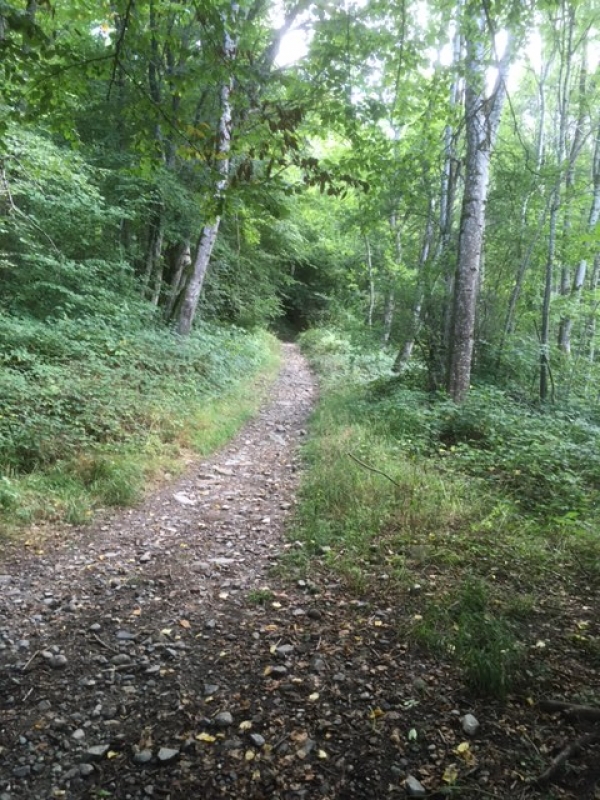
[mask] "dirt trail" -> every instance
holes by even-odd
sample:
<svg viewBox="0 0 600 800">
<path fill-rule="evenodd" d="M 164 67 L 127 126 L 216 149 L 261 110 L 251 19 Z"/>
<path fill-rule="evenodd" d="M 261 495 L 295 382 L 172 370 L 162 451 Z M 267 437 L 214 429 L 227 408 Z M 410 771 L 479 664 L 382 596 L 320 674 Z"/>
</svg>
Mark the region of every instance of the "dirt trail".
<svg viewBox="0 0 600 800">
<path fill-rule="evenodd" d="M 290 545 L 282 528 L 294 505 L 300 444 L 316 392 L 308 367 L 294 346 L 285 345 L 285 365 L 262 411 L 221 453 L 193 466 L 183 478 L 150 498 L 136 509 L 107 515 L 87 527 L 44 542 L 42 554 L 10 546 L 0 564 L 0 800 L 75 800 L 109 798 L 116 800 L 245 800 L 369 800 L 408 795 L 441 798 L 448 781 L 448 765 L 460 773 L 468 797 L 548 797 L 523 788 L 523 731 L 541 743 L 550 738 L 526 705 L 473 704 L 451 666 L 418 654 L 400 632 L 399 619 L 410 614 L 405 595 L 383 591 L 380 599 L 355 597 L 325 569 L 300 579 L 279 577 L 270 568 Z M 461 713 L 474 712 L 484 724 L 465 755 Z M 588 797 L 567 791 L 559 797 Z"/>
</svg>

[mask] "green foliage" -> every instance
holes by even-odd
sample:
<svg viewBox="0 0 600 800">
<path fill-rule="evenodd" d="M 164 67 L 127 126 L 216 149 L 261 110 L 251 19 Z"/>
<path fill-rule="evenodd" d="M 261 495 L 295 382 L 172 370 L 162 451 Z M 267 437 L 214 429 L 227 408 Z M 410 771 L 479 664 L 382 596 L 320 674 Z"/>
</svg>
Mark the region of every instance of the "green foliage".
<svg viewBox="0 0 600 800">
<path fill-rule="evenodd" d="M 35 501 L 30 515 L 24 495 L 47 492 L 46 513 L 50 516 L 86 517 L 90 502 L 76 499 L 87 492 L 96 504 L 127 505 L 139 497 L 145 478 L 145 464 L 159 458 L 169 445 L 207 450 L 222 442 L 249 414 L 249 403 L 228 399 L 242 377 L 251 375 L 272 363 L 271 347 L 264 335 L 200 324 L 194 336 L 184 341 L 156 327 L 140 328 L 138 320 L 111 326 L 114 321 L 95 318 L 79 321 L 63 319 L 51 323 L 0 315 L 0 348 L 3 354 L 0 370 L 0 391 L 4 399 L 0 420 L 0 506 L 9 516 L 16 511 L 26 520 L 40 513 Z M 209 425 L 205 415 L 211 413 Z"/>
<path fill-rule="evenodd" d="M 356 348 L 340 330 L 308 330 L 300 341 L 323 375 L 323 392 L 304 453 L 307 465 L 292 537 L 304 545 L 292 558 L 297 566 L 334 570 L 354 592 L 400 598 L 404 609 L 399 625 L 405 635 L 430 651 L 457 662 L 469 687 L 477 693 L 503 698 L 531 673 L 531 653 L 538 645 L 532 624 L 539 604 L 547 603 L 550 579 L 558 584 L 553 595 L 561 604 L 567 583 L 580 574 L 587 587 L 600 582 L 600 543 L 596 535 L 598 430 L 593 423 L 563 414 L 541 413 L 490 387 L 476 388 L 461 407 L 415 387 L 416 377 L 405 380 L 390 376 L 385 361 L 380 361 L 380 377 L 373 381 L 370 369 L 356 369 Z M 360 466 L 349 454 L 364 462 Z"/>
</svg>

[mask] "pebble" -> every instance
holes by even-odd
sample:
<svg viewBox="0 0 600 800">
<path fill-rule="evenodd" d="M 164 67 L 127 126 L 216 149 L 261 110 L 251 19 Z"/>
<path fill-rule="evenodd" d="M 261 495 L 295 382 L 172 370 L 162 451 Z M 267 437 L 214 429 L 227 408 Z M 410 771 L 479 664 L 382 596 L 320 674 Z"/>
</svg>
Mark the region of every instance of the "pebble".
<svg viewBox="0 0 600 800">
<path fill-rule="evenodd" d="M 23 778 L 29 776 L 31 772 L 31 767 L 28 765 L 22 765 L 24 766 L 15 767 L 13 770 L 13 775 L 18 778 Z"/>
<path fill-rule="evenodd" d="M 83 777 L 87 777 L 91 775 L 95 770 L 94 765 L 87 763 L 82 763 L 79 767 L 79 772 Z"/>
<path fill-rule="evenodd" d="M 476 734 L 480 726 L 479 722 L 474 715 L 468 713 L 462 717 L 461 723 L 463 731 L 468 735 L 472 736 Z"/>
<path fill-rule="evenodd" d="M 278 656 L 285 658 L 291 655 L 294 651 L 294 646 L 290 644 L 282 645 L 276 648 L 276 652 Z"/>
<path fill-rule="evenodd" d="M 215 716 L 213 721 L 216 726 L 222 728 L 227 728 L 233 724 L 233 716 L 228 712 L 220 712 Z"/>
<path fill-rule="evenodd" d="M 422 797 L 426 797 L 427 792 L 424 786 L 413 776 L 409 775 L 405 781 L 405 785 L 408 796 L 421 798 Z"/>
<path fill-rule="evenodd" d="M 278 665 L 271 667 L 270 673 L 273 677 L 277 678 L 279 677 L 283 677 L 287 675 L 288 671 L 286 667 L 282 665 Z"/>
<path fill-rule="evenodd" d="M 62 653 L 57 655 L 52 655 L 48 662 L 51 668 L 56 669 L 61 669 L 65 668 L 68 663 L 68 659 Z"/>
<path fill-rule="evenodd" d="M 130 664 L 132 659 L 129 655 L 125 653 L 121 653 L 114 656 L 110 659 L 110 663 L 115 666 L 122 666 Z"/>
<path fill-rule="evenodd" d="M 134 758 L 134 763 L 141 765 L 146 764 L 152 760 L 153 755 L 151 750 L 146 749 L 139 752 L 135 753 Z"/>
<path fill-rule="evenodd" d="M 256 747 L 261 748 L 265 745 L 265 740 L 263 736 L 257 733 L 252 733 L 248 736 L 250 740 Z"/>
<path fill-rule="evenodd" d="M 108 752 L 111 747 L 107 744 L 93 746 L 87 749 L 86 754 L 90 759 L 96 761 L 101 761 Z"/>
<path fill-rule="evenodd" d="M 159 751 L 157 756 L 158 760 L 161 764 L 167 764 L 172 762 L 179 757 L 179 749 L 173 748 L 161 747 Z"/>
</svg>

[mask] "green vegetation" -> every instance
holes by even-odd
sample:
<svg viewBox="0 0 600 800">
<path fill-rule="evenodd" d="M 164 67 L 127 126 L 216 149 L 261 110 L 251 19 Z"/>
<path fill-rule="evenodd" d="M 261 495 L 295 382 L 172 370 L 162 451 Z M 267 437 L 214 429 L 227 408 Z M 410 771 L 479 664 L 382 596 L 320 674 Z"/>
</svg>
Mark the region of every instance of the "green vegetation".
<svg viewBox="0 0 600 800">
<path fill-rule="evenodd" d="M 415 643 L 460 663 L 469 686 L 479 692 L 503 697 L 524 675 L 537 645 L 536 619 L 542 607 L 572 634 L 577 635 L 577 621 L 559 621 L 578 592 L 586 602 L 586 594 L 600 587 L 600 543 L 597 537 L 600 433 L 592 418 L 540 411 L 519 404 L 496 388 L 473 389 L 467 402 L 460 406 L 420 388 L 424 373 L 418 365 L 401 379 L 389 373 L 390 359 L 367 344 L 354 344 L 340 332 L 314 329 L 301 337 L 304 348 L 322 376 L 323 392 L 304 454 L 308 466 L 292 536 L 305 544 L 294 556 L 298 568 L 320 563 L 342 575 L 353 592 L 385 597 L 405 610 L 398 624 Z M 583 636 L 588 649 L 595 639 Z"/>
<path fill-rule="evenodd" d="M 0 423 L 0 518 L 5 525 L 62 517 L 74 523 L 86 520 L 96 505 L 127 505 L 139 498 L 147 481 L 166 471 L 172 473 L 181 469 L 186 452 L 206 454 L 227 440 L 256 409 L 276 369 L 279 355 L 275 342 L 268 335 L 205 324 L 183 342 L 156 329 L 122 325 L 109 327 L 95 319 L 93 326 L 61 319 L 50 325 L 5 316 L 0 327 L 4 355 L 0 378 L 0 389 L 4 401 Z"/>
</svg>

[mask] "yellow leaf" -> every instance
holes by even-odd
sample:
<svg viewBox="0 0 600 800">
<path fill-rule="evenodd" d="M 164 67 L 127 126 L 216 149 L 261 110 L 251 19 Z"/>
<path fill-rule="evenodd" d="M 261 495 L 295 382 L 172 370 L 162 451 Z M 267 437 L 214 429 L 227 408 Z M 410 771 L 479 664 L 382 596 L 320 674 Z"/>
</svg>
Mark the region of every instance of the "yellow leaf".
<svg viewBox="0 0 600 800">
<path fill-rule="evenodd" d="M 319 759 L 328 759 L 329 756 L 328 756 L 327 752 L 321 749 L 319 749 L 317 754 Z"/>
<path fill-rule="evenodd" d="M 161 635 L 163 635 L 169 637 L 171 634 L 172 630 L 168 628 L 165 628 L 160 631 Z"/>
<path fill-rule="evenodd" d="M 309 701 L 312 702 L 316 702 L 319 698 L 319 693 L 315 692 L 311 694 L 310 694 L 308 698 Z"/>
<path fill-rule="evenodd" d="M 270 648 L 270 652 L 273 656 L 276 652 L 277 646 L 275 645 L 271 645 Z"/>
<path fill-rule="evenodd" d="M 459 755 L 468 751 L 469 751 L 470 747 L 470 743 L 465 741 L 465 742 L 460 743 L 455 750 L 455 753 L 459 754 Z"/>
<path fill-rule="evenodd" d="M 202 732 L 196 736 L 196 740 L 208 743 L 213 743 L 216 741 L 216 737 L 211 735 L 207 733 Z"/>
<path fill-rule="evenodd" d="M 272 670 L 272 666 L 268 666 L 264 669 L 263 676 L 267 676 L 271 674 Z"/>
<path fill-rule="evenodd" d="M 282 604 L 280 602 L 276 601 L 275 601 L 271 603 L 271 605 L 274 609 L 278 609 L 282 608 Z"/>
<path fill-rule="evenodd" d="M 369 718 L 373 720 L 378 718 L 382 716 L 384 716 L 385 712 L 381 710 L 381 709 L 377 707 L 378 708 L 372 709 L 369 713 Z"/>
<path fill-rule="evenodd" d="M 247 731 L 251 729 L 253 725 L 251 721 L 247 720 L 246 721 L 242 721 L 239 726 L 239 730 L 242 732 Z"/>
<path fill-rule="evenodd" d="M 449 765 L 445 770 L 443 774 L 442 779 L 445 783 L 450 784 L 450 785 L 455 783 L 458 777 L 458 771 L 455 765 Z"/>
<path fill-rule="evenodd" d="M 225 591 L 219 593 L 219 598 L 223 600 L 227 599 L 229 597 L 229 593 Z"/>
<path fill-rule="evenodd" d="M 373 624 L 374 624 L 375 627 L 381 627 L 383 624 L 382 620 L 376 619 Z"/>
<path fill-rule="evenodd" d="M 248 762 L 253 761 L 255 758 L 255 752 L 252 750 L 247 750 L 245 753 L 245 760 Z"/>
<path fill-rule="evenodd" d="M 142 612 L 141 608 L 136 608 L 132 611 L 132 615 L 135 616 L 140 616 Z"/>
<path fill-rule="evenodd" d="M 106 755 L 107 759 L 113 759 L 118 758 L 119 754 L 119 753 L 115 751 L 109 750 Z"/>
</svg>

